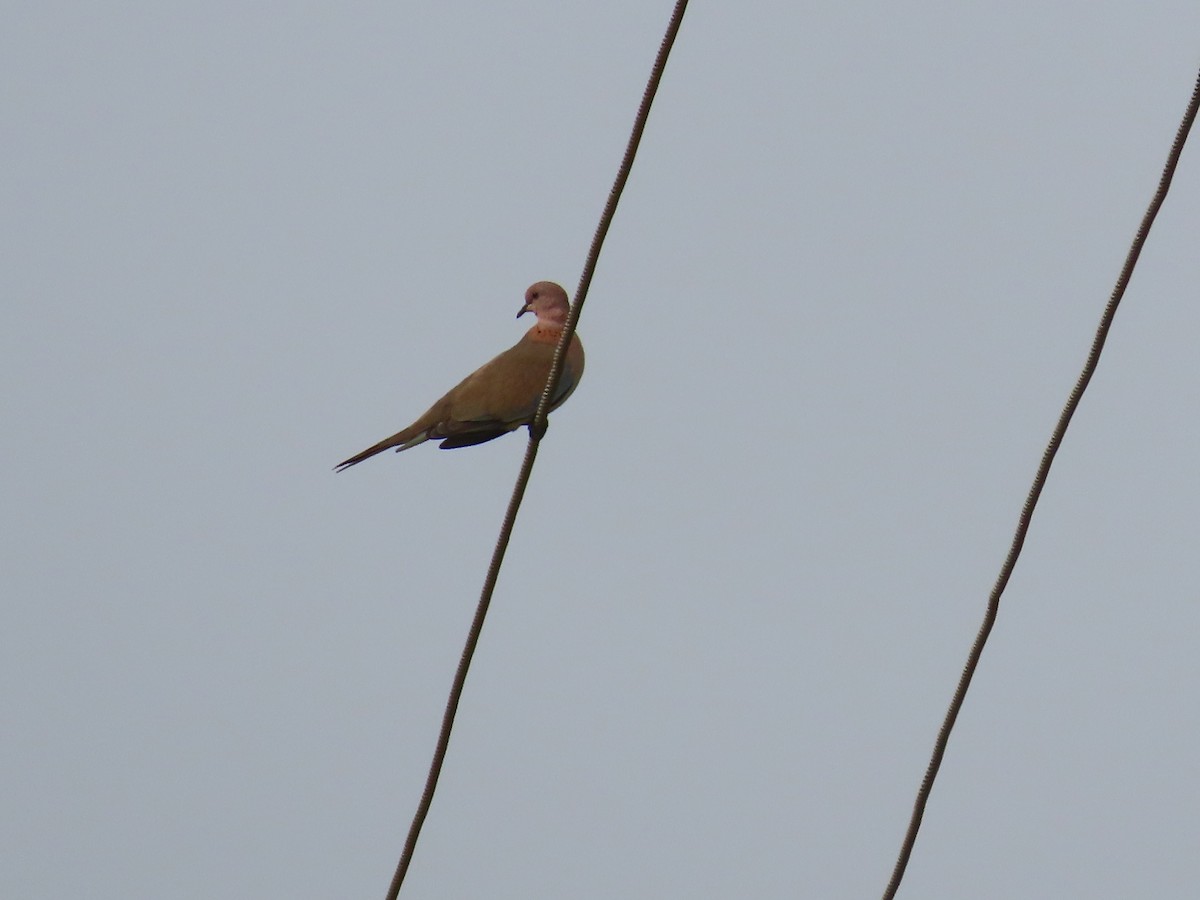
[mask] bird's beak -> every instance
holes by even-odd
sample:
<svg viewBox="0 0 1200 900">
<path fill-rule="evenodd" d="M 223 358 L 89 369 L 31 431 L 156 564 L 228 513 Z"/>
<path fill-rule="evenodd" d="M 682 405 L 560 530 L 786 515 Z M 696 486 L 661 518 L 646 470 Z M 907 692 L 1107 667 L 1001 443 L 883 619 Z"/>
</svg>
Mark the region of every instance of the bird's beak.
<svg viewBox="0 0 1200 900">
<path fill-rule="evenodd" d="M 531 304 L 525 303 L 521 308 L 517 314 L 518 319 L 526 313 L 532 311 Z"/>
</svg>

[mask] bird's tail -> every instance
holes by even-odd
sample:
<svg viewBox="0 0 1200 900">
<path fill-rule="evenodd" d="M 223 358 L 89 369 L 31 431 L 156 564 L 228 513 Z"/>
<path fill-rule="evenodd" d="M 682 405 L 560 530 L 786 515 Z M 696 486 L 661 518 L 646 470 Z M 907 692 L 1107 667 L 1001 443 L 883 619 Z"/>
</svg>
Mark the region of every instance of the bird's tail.
<svg viewBox="0 0 1200 900">
<path fill-rule="evenodd" d="M 427 440 L 427 427 L 424 432 L 414 429 L 418 426 L 414 425 L 383 440 L 340 463 L 335 467 L 335 471 L 339 472 L 390 448 L 395 447 L 399 450 L 403 450 Z"/>
</svg>

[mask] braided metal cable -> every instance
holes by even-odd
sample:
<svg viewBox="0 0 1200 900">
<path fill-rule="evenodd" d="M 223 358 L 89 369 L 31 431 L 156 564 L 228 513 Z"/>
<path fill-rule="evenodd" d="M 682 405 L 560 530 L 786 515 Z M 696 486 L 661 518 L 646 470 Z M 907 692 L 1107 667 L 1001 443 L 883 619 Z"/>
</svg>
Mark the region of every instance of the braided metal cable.
<svg viewBox="0 0 1200 900">
<path fill-rule="evenodd" d="M 1118 307 L 1124 295 L 1151 227 L 1166 197 L 1179 159 L 1200 105 L 1200 75 L 1178 129 L 1155 193 L 1143 217 L 1095 334 L 1088 357 L 1063 409 L 1045 450 L 1025 502 L 1006 558 L 989 596 L 985 615 L 948 708 L 923 780 L 916 798 L 906 834 L 883 898 L 892 900 L 898 890 L 919 831 L 926 805 L 945 753 L 949 738 L 998 613 L 1000 599 L 1008 583 L 1021 552 L 1031 521 L 1054 459 L 1072 418 L 1095 371 Z"/>
<path fill-rule="evenodd" d="M 529 442 L 499 534 L 481 593 L 446 704 L 441 727 L 422 796 L 413 818 L 397 868 L 387 895 L 387 900 L 396 900 L 410 864 L 420 832 L 431 805 L 446 754 L 454 721 L 471 661 L 478 642 L 520 506 L 529 480 L 540 442 L 546 431 L 550 400 L 561 378 L 566 349 L 574 333 L 602 246 L 631 170 L 641 137 L 670 52 L 687 6 L 687 0 L 678 0 L 661 44 L 628 141 L 626 150 L 594 236 L 562 336 L 557 347 L 547 382 L 529 429 Z"/>
</svg>

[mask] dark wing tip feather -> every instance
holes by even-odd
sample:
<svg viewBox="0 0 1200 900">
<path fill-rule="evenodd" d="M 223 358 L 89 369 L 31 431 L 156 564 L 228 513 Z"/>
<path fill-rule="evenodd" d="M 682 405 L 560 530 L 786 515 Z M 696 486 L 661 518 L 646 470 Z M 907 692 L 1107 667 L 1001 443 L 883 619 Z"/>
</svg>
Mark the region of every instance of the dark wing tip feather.
<svg viewBox="0 0 1200 900">
<path fill-rule="evenodd" d="M 501 428 L 473 431 L 445 438 L 439 445 L 439 449 L 454 449 L 482 444 L 507 434 L 513 429 L 505 427 Z"/>
</svg>

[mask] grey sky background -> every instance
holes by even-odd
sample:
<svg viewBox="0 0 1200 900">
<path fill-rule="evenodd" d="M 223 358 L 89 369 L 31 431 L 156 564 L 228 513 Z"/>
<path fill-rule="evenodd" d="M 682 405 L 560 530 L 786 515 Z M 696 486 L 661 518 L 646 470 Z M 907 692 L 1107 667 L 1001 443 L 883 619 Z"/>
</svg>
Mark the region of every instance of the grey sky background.
<svg viewBox="0 0 1200 900">
<path fill-rule="evenodd" d="M 453 454 L 426 446 L 334 475 L 333 464 L 400 427 L 528 327 L 512 321 L 526 285 L 545 277 L 573 290 L 669 12 L 668 2 L 473 4 L 7 3 L 0 39 L 3 423 L 0 673 L 0 893 L 2 897 L 381 897 L 420 791 L 448 687 L 525 443 L 524 434 Z M 1200 4 L 1180 3 L 692 4 L 580 322 L 589 365 L 579 391 L 552 419 L 464 697 L 443 780 L 405 891 L 411 898 L 874 897 L 886 883 L 929 752 L 1034 471 L 1156 180 L 1200 62 Z M 1122 308 L 1099 371 L 1063 446 L 929 807 L 902 896 L 926 898 L 1192 897 L 1200 877 L 1199 473 L 1200 147 L 1190 146 Z"/>
</svg>

